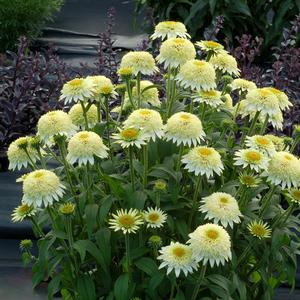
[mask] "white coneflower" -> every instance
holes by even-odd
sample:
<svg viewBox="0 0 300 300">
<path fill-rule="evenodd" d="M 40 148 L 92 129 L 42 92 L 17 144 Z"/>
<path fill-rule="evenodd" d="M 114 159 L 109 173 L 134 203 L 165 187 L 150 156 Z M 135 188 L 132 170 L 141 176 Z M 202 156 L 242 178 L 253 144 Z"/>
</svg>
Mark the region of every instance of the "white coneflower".
<svg viewBox="0 0 300 300">
<path fill-rule="evenodd" d="M 235 161 L 234 165 L 241 166 L 245 168 L 249 166 L 249 168 L 258 172 L 261 170 L 265 170 L 268 166 L 269 158 L 263 153 L 258 150 L 254 149 L 243 149 L 235 152 L 235 156 L 234 159 Z"/>
<path fill-rule="evenodd" d="M 244 185 L 249 188 L 252 187 L 256 187 L 261 183 L 261 179 L 257 176 L 252 173 L 248 173 L 244 172 L 239 175 L 239 179 L 240 183 Z"/>
<path fill-rule="evenodd" d="M 211 220 L 211 219 L 216 223 L 221 222 L 222 226 L 227 227 L 228 225 L 232 228 L 234 223 L 240 223 L 240 218 L 242 215 L 239 209 L 238 203 L 234 197 L 229 194 L 221 192 L 217 192 L 203 198 L 201 202 L 200 209 L 201 212 L 205 213 L 205 218 Z"/>
<path fill-rule="evenodd" d="M 142 145 L 146 145 L 147 137 L 144 135 L 142 130 L 138 128 L 130 127 L 132 128 L 117 129 L 120 131 L 117 133 L 112 135 L 112 138 L 116 140 L 115 142 L 121 145 L 122 148 L 127 148 L 131 146 L 135 146 L 140 149 Z"/>
<path fill-rule="evenodd" d="M 145 135 L 154 140 L 156 139 L 156 137 L 160 138 L 162 137 L 164 133 L 163 128 L 163 122 L 161 116 L 157 111 L 150 109 L 139 109 L 134 111 L 129 115 L 129 117 L 124 122 L 124 127 L 126 128 L 130 128 L 132 127 L 141 129 Z"/>
<path fill-rule="evenodd" d="M 80 165 L 86 165 L 87 163 L 94 164 L 94 156 L 102 158 L 107 158 L 108 154 L 107 150 L 109 149 L 104 145 L 102 140 L 100 136 L 94 132 L 88 131 L 82 131 L 75 134 L 70 140 L 68 144 L 67 151 L 68 149 L 67 160 L 73 165 L 76 161 Z"/>
<path fill-rule="evenodd" d="M 61 182 L 59 178 L 56 174 L 48 170 L 40 169 L 27 174 L 23 181 L 23 195 L 22 202 L 30 206 L 39 207 L 43 205 L 46 207 L 53 204 L 54 201 L 58 201 L 63 196 L 65 187 Z"/>
<path fill-rule="evenodd" d="M 288 99 L 288 97 L 284 92 L 272 87 L 268 87 L 264 89 L 266 89 L 270 91 L 277 97 L 280 109 L 283 110 L 287 110 L 293 105 Z"/>
<path fill-rule="evenodd" d="M 170 67 L 176 68 L 177 67 L 184 64 L 185 63 L 190 60 L 195 58 L 196 54 L 196 51 L 194 46 L 193 43 L 186 39 L 182 38 L 171 38 L 163 42 L 160 48 L 160 52 L 156 59 L 159 63 L 164 64 L 165 68 Z"/>
<path fill-rule="evenodd" d="M 24 219 L 29 218 L 35 215 L 37 211 L 32 205 L 25 204 L 21 204 L 13 210 L 13 212 L 11 216 L 12 218 L 12 222 L 22 222 Z"/>
<path fill-rule="evenodd" d="M 222 73 L 231 75 L 232 76 L 239 76 L 240 72 L 240 71 L 238 68 L 236 59 L 234 57 L 227 53 L 222 53 L 212 56 L 209 62 L 213 65 L 216 70 L 220 70 Z"/>
<path fill-rule="evenodd" d="M 234 90 L 239 90 L 243 92 L 249 91 L 257 88 L 256 84 L 254 82 L 240 78 L 236 78 L 238 79 L 234 79 L 230 85 L 233 91 Z"/>
<path fill-rule="evenodd" d="M 208 262 L 212 268 L 216 263 L 217 266 L 224 265 L 226 261 L 230 260 L 232 256 L 231 251 L 231 244 L 230 237 L 226 230 L 222 227 L 218 225 L 209 223 L 204 225 L 198 226 L 195 231 L 189 234 L 190 239 L 188 241 L 192 249 L 193 257 L 197 262 L 202 261 L 205 266 Z"/>
<path fill-rule="evenodd" d="M 85 121 L 83 111 L 81 104 L 76 104 L 74 105 L 73 105 L 68 113 L 71 119 L 73 124 L 79 128 L 84 128 L 85 126 Z M 97 124 L 98 120 L 98 116 L 97 109 L 96 105 L 92 104 L 86 114 L 88 125 L 91 128 L 95 126 Z"/>
<path fill-rule="evenodd" d="M 176 78 L 182 87 L 189 88 L 199 90 L 211 90 L 216 88 L 216 76 L 214 68 L 207 62 L 202 60 L 193 59 L 188 61 L 181 66 L 178 74 Z"/>
<path fill-rule="evenodd" d="M 224 104 L 224 103 L 221 98 L 221 92 L 220 92 L 216 90 L 212 90 L 210 91 L 203 91 L 197 92 L 193 98 L 195 102 L 204 103 L 205 103 L 211 107 L 213 108 L 217 108 L 222 105 Z"/>
<path fill-rule="evenodd" d="M 228 51 L 224 50 L 224 46 L 217 42 L 210 40 L 201 40 L 203 41 L 196 42 L 195 45 L 199 47 L 200 47 L 201 50 L 207 53 L 211 53 L 214 55 L 222 53 L 226 53 Z"/>
<path fill-rule="evenodd" d="M 186 277 L 189 273 L 193 273 L 194 270 L 197 270 L 198 266 L 192 256 L 192 250 L 189 246 L 182 244 L 178 242 L 171 242 L 171 244 L 162 248 L 159 252 L 161 254 L 157 258 L 163 262 L 159 265 L 159 269 L 167 267 L 167 274 L 171 273 L 174 270 L 176 277 L 180 277 L 179 276 L 182 271 Z"/>
<path fill-rule="evenodd" d="M 95 90 L 95 87 L 93 81 L 88 78 L 76 78 L 66 83 L 65 83 L 61 91 L 61 95 L 59 99 L 64 101 L 67 104 L 73 102 L 84 101 L 88 99 L 92 98 Z"/>
<path fill-rule="evenodd" d="M 182 159 L 182 163 L 186 164 L 185 168 L 190 172 L 194 172 L 196 176 L 197 175 L 206 175 L 208 179 L 213 176 L 213 172 L 220 176 L 224 168 L 221 158 L 220 154 L 213 148 L 204 146 L 200 146 L 194 148 L 184 155 Z"/>
<path fill-rule="evenodd" d="M 179 37 L 182 38 L 190 38 L 190 36 L 187 32 L 187 30 L 184 24 L 180 22 L 170 21 L 162 21 L 164 22 L 159 22 L 155 27 L 155 32 L 151 35 L 151 39 L 156 39 L 161 38 L 163 41 L 166 37 L 167 39 Z"/>
<path fill-rule="evenodd" d="M 196 146 L 198 144 L 203 140 L 205 136 L 200 119 L 197 116 L 190 113 L 182 112 L 178 112 L 169 118 L 165 127 L 165 138 L 167 141 L 171 140 L 178 145 L 187 145 L 191 146 L 192 145 Z"/>
<path fill-rule="evenodd" d="M 148 228 L 159 228 L 163 226 L 167 219 L 167 217 L 166 213 L 159 208 L 155 207 L 156 208 L 148 208 L 148 209 L 143 211 L 143 216 Z"/>
<path fill-rule="evenodd" d="M 250 137 L 248 135 L 246 138 L 246 146 L 250 148 L 256 149 L 260 151 L 262 151 L 268 154 L 268 155 L 272 155 L 276 152 L 275 147 L 271 139 L 265 136 L 259 135 L 255 135 Z"/>
<path fill-rule="evenodd" d="M 270 238 L 271 234 L 271 230 L 268 224 L 260 220 L 255 220 L 251 222 L 246 226 L 252 235 L 260 239 L 266 238 Z"/>
<path fill-rule="evenodd" d="M 95 76 L 88 76 L 87 79 L 91 80 L 93 83 L 95 87 L 94 88 L 94 93 L 93 93 L 95 100 L 98 100 L 99 96 L 109 96 L 113 98 L 114 98 L 118 95 L 113 84 L 110 79 L 102 75 L 97 75 Z"/>
<path fill-rule="evenodd" d="M 121 231 L 124 233 L 122 234 L 134 233 L 138 230 L 143 223 L 143 220 L 140 212 L 136 209 L 130 209 L 129 211 L 126 209 L 121 209 L 116 211 L 116 214 L 112 214 L 112 218 L 109 219 L 109 228 L 113 229 L 115 231 Z"/>
</svg>

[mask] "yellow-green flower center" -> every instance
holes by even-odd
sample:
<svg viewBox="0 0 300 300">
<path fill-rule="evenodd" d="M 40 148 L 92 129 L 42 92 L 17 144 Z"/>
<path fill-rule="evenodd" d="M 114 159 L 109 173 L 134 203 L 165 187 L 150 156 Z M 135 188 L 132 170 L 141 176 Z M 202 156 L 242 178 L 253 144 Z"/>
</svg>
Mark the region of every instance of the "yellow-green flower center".
<svg viewBox="0 0 300 300">
<path fill-rule="evenodd" d="M 133 139 L 137 138 L 139 132 L 138 130 L 133 128 L 128 128 L 130 129 L 126 129 L 121 132 L 122 137 L 126 139 Z"/>
<path fill-rule="evenodd" d="M 20 206 L 19 209 L 18 209 L 21 214 L 25 214 L 29 212 L 31 209 L 31 207 L 26 204 L 24 204 Z"/>
<path fill-rule="evenodd" d="M 150 111 L 146 110 L 140 110 L 140 114 L 143 116 L 148 116 L 152 113 Z"/>
<path fill-rule="evenodd" d="M 258 137 L 257 139 L 257 143 L 263 146 L 265 146 L 269 144 L 271 142 L 266 138 L 262 137 Z"/>
<path fill-rule="evenodd" d="M 206 41 L 205 43 L 208 47 L 215 48 L 219 48 L 221 45 L 218 43 L 214 41 Z"/>
<path fill-rule="evenodd" d="M 206 234 L 209 239 L 215 240 L 217 239 L 219 235 L 217 231 L 212 229 L 211 229 L 207 231 Z"/>
<path fill-rule="evenodd" d="M 286 160 L 290 160 L 288 161 L 292 160 L 292 156 L 288 154 L 284 154 L 286 155 L 284 156 Z"/>
<path fill-rule="evenodd" d="M 86 140 L 89 136 L 89 134 L 87 133 L 83 133 L 79 134 L 79 139 L 82 141 Z"/>
<path fill-rule="evenodd" d="M 244 184 L 248 185 L 252 185 L 255 184 L 256 181 L 254 180 L 256 179 L 251 176 L 246 175 L 242 177 L 241 180 Z"/>
<path fill-rule="evenodd" d="M 205 62 L 203 61 L 195 60 L 194 63 L 197 67 L 201 67 L 205 65 Z"/>
<path fill-rule="evenodd" d="M 154 222 L 156 222 L 159 218 L 159 214 L 155 213 L 152 213 L 148 215 L 148 217 L 149 221 Z"/>
<path fill-rule="evenodd" d="M 173 252 L 174 256 L 178 257 L 179 258 L 183 257 L 186 253 L 185 249 L 181 247 L 177 247 L 173 249 Z"/>
<path fill-rule="evenodd" d="M 69 80 L 69 85 L 71 85 L 73 87 L 77 87 L 81 85 L 83 80 L 83 79 L 76 78 L 74 79 L 70 81 Z"/>
<path fill-rule="evenodd" d="M 175 44 L 180 45 L 184 44 L 185 42 L 185 40 L 180 38 L 176 38 L 174 41 Z"/>
<path fill-rule="evenodd" d="M 200 148 L 202 149 L 198 149 L 198 153 L 203 156 L 208 156 L 212 154 L 212 150 L 208 148 Z"/>
<path fill-rule="evenodd" d="M 251 229 L 253 233 L 254 234 L 260 237 L 261 237 L 265 236 L 266 232 L 265 228 L 262 226 L 258 224 L 254 225 L 253 225 Z"/>
<path fill-rule="evenodd" d="M 300 201 L 300 190 L 295 190 L 292 192 L 292 196 L 299 201 Z"/>
<path fill-rule="evenodd" d="M 246 153 L 246 157 L 249 161 L 253 161 L 255 162 L 260 161 L 261 157 L 261 155 L 257 152 L 251 151 Z"/>
<path fill-rule="evenodd" d="M 222 197 L 221 196 L 220 201 L 222 204 L 227 204 L 228 202 L 228 198 L 224 197 Z"/>
<path fill-rule="evenodd" d="M 103 94 L 110 94 L 112 91 L 112 87 L 110 86 L 103 86 L 102 88 L 101 86 L 100 92 Z"/>
<path fill-rule="evenodd" d="M 191 117 L 187 114 L 181 114 L 180 117 L 182 120 L 186 121 L 190 120 Z"/>
<path fill-rule="evenodd" d="M 37 171 L 34 175 L 34 178 L 38 179 L 44 176 L 45 175 L 41 172 Z"/>
<path fill-rule="evenodd" d="M 134 224 L 135 220 L 133 216 L 126 214 L 127 215 L 123 215 L 119 217 L 119 223 L 123 226 L 127 228 L 131 227 Z"/>
</svg>

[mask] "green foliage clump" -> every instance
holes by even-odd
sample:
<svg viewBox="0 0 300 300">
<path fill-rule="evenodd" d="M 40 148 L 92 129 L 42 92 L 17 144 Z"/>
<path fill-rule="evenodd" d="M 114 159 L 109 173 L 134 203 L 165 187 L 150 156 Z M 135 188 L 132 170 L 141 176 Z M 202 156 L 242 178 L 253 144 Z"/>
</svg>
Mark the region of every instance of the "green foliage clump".
<svg viewBox="0 0 300 300">
<path fill-rule="evenodd" d="M 39 35 L 41 29 L 45 22 L 51 20 L 54 13 L 59 10 L 64 0 L 0 0 L 0 52 L 3 52 L 7 50 L 14 50 L 16 47 L 16 43 L 19 37 L 23 35 L 30 39 L 32 39 Z"/>
</svg>

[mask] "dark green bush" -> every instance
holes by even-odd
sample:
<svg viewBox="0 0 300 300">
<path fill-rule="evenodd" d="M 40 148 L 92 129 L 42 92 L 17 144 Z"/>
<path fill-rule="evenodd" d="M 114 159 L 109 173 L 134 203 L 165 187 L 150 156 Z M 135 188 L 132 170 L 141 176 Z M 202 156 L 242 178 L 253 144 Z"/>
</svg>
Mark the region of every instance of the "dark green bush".
<svg viewBox="0 0 300 300">
<path fill-rule="evenodd" d="M 64 0 L 0 0 L 0 52 L 2 52 L 15 49 L 17 41 L 20 36 L 25 36 L 30 39 L 36 38 L 40 32 L 42 27 L 46 21 L 50 20 L 55 12 L 59 10 Z"/>
<path fill-rule="evenodd" d="M 153 9 L 156 21 L 167 20 L 175 20 L 184 22 L 193 37 L 202 37 L 204 29 L 210 26 L 215 18 L 220 15 L 224 16 L 224 26 L 220 33 L 222 37 L 227 37 L 232 43 L 235 37 L 245 33 L 249 34 L 253 36 L 258 36 L 264 38 L 263 52 L 273 46 L 278 45 L 282 37 L 283 28 L 289 24 L 300 11 L 300 0 L 274 0 L 270 1 L 264 0 L 174 0 L 136 0 L 136 11 L 138 12 L 144 8 L 149 7 Z"/>
</svg>

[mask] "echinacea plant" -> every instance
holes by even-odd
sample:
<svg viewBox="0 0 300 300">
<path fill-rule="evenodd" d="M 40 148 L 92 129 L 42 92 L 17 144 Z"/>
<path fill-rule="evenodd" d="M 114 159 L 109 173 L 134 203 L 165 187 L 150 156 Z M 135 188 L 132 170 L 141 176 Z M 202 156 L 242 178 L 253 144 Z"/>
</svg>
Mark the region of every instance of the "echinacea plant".
<svg viewBox="0 0 300 300">
<path fill-rule="evenodd" d="M 49 300 L 59 291 L 64 299 L 114 299 L 118 300 L 139 299 L 272 299 L 274 290 L 284 282 L 294 287 L 299 247 L 300 162 L 294 151 L 300 139 L 299 126 L 295 128 L 293 137 L 275 136 L 267 132 L 273 128 L 282 129 L 283 111 L 288 111 L 292 104 L 283 92 L 270 88 L 257 88 L 255 84 L 238 77 L 240 73 L 235 58 L 225 51 L 221 44 L 210 41 L 191 42 L 183 24 L 166 23 L 156 26 L 152 39 L 163 39 L 158 57 L 154 58 L 150 52 L 134 51 L 123 55 L 118 73 L 123 92 L 118 94 L 111 80 L 103 75 L 76 78 L 64 84 L 59 101 L 72 105 L 68 113 L 61 110 L 49 111 L 38 120 L 36 135 L 20 138 L 9 145 L 8 152 L 11 170 L 29 167 L 33 170 L 17 180 L 23 184 L 23 202 L 13 211 L 12 219 L 15 223 L 30 219 L 38 241 L 39 256 L 33 257 L 30 243 L 22 240 L 21 247 L 25 261 L 32 260 L 34 286 L 45 280 L 49 281 Z M 148 76 L 159 72 L 156 62 L 163 64 L 163 84 L 151 84 Z M 49 159 L 57 161 L 58 168 L 50 170 Z M 110 103 L 120 99 L 120 106 L 111 109 Z M 197 53 L 195 45 L 201 49 L 201 57 Z"/>
</svg>

